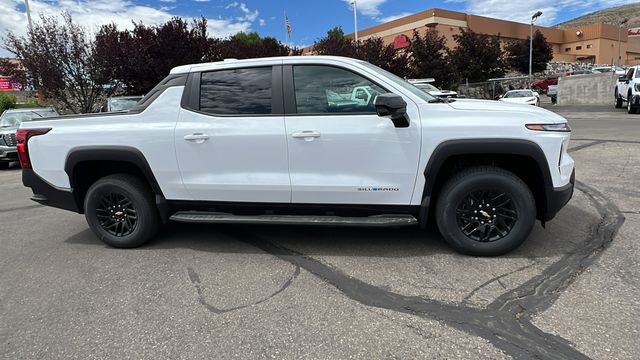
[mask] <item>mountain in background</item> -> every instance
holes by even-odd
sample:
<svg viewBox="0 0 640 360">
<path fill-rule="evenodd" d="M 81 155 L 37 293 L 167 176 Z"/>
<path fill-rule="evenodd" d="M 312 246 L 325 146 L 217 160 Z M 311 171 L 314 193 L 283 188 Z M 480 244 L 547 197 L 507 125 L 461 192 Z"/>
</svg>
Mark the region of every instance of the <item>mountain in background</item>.
<svg viewBox="0 0 640 360">
<path fill-rule="evenodd" d="M 640 2 L 631 4 L 601 10 L 558 24 L 553 27 L 562 29 L 572 27 L 583 26 L 595 23 L 604 23 L 613 25 L 617 25 L 626 18 L 630 19 L 624 27 L 627 28 L 631 28 L 640 27 Z"/>
</svg>

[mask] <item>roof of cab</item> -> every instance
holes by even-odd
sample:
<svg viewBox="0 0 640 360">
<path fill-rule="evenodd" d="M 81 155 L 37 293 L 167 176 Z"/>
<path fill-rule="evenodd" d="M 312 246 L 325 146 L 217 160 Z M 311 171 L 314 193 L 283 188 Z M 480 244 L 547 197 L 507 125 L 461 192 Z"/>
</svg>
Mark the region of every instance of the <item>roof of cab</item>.
<svg viewBox="0 0 640 360">
<path fill-rule="evenodd" d="M 360 62 L 361 60 L 351 58 L 336 56 L 328 56 L 315 55 L 311 56 L 293 56 L 271 57 L 244 59 L 239 60 L 237 59 L 226 59 L 222 61 L 205 63 L 182 65 L 183 66 L 174 67 L 170 72 L 170 74 L 175 74 L 188 73 L 194 71 L 202 71 L 211 70 L 226 65 L 230 65 L 257 64 L 261 63 L 265 65 L 272 65 L 287 60 L 307 60 L 311 62 L 319 60 L 332 60 L 346 62 Z"/>
</svg>

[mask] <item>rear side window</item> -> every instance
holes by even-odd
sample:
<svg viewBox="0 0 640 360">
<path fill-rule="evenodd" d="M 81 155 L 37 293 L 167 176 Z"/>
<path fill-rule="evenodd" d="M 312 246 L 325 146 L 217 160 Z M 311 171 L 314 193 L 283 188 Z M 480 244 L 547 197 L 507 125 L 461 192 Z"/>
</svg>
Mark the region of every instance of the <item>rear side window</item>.
<svg viewBox="0 0 640 360">
<path fill-rule="evenodd" d="M 259 68 L 247 68 L 206 72 L 202 73 L 200 84 L 200 111 L 216 115 L 268 115 L 272 113 L 272 67 L 261 67 Z"/>
</svg>

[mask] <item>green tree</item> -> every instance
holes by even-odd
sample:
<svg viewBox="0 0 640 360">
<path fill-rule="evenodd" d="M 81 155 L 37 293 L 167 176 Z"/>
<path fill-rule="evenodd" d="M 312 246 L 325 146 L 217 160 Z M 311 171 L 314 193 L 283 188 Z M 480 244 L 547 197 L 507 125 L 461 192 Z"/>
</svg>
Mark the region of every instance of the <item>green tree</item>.
<svg viewBox="0 0 640 360">
<path fill-rule="evenodd" d="M 410 72 L 410 77 L 415 78 L 435 78 L 435 86 L 444 87 L 449 87 L 455 85 L 455 77 L 453 76 L 454 70 L 447 57 L 446 37 L 442 36 L 435 30 L 428 30 L 423 37 L 418 31 L 414 30 L 412 41 L 409 50 L 411 54 L 409 62 Z"/>
<path fill-rule="evenodd" d="M 408 76 L 409 62 L 408 55 L 404 52 L 399 52 L 393 48 L 393 44 L 385 45 L 382 38 L 374 37 L 363 41 L 359 41 L 355 50 L 355 57 L 380 67 L 397 75 L 403 77 Z"/>
<path fill-rule="evenodd" d="M 8 109 L 15 108 L 16 104 L 16 97 L 11 95 L 0 93 L 0 114 L 4 111 Z"/>
<path fill-rule="evenodd" d="M 505 47 L 506 55 L 506 63 L 511 69 L 519 71 L 523 73 L 528 73 L 529 69 L 530 38 L 528 36 L 526 40 L 518 40 L 509 42 Z M 533 36 L 532 49 L 533 47 L 532 66 L 532 70 L 534 73 L 546 70 L 547 65 L 553 58 L 553 50 L 551 46 L 547 41 L 545 36 L 537 29 Z"/>
<path fill-rule="evenodd" d="M 34 24 L 25 37 L 9 33 L 5 40 L 5 47 L 17 57 L 33 79 L 33 85 L 40 94 L 59 103 L 60 106 L 74 112 L 87 113 L 95 109 L 102 98 L 112 93 L 114 86 L 106 79 L 99 76 L 95 53 L 95 42 L 87 34 L 84 28 L 73 22 L 70 13 L 63 13 L 61 18 L 42 15 L 40 22 Z"/>
<path fill-rule="evenodd" d="M 495 36 L 475 33 L 471 30 L 462 29 L 460 34 L 456 34 L 453 36 L 458 46 L 449 52 L 449 60 L 454 69 L 459 81 L 480 82 L 486 81 L 491 78 L 503 77 L 505 70 L 504 58 L 499 36 Z"/>
<path fill-rule="evenodd" d="M 331 29 L 327 32 L 327 36 L 314 42 L 313 51 L 318 55 L 329 55 L 351 57 L 356 57 L 356 47 L 354 41 L 345 37 L 342 28 L 338 26 Z"/>
</svg>

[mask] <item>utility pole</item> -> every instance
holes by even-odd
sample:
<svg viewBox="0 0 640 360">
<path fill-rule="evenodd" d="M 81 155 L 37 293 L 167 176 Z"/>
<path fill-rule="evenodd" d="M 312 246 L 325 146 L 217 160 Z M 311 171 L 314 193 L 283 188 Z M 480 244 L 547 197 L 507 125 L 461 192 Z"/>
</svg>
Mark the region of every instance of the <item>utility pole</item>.
<svg viewBox="0 0 640 360">
<path fill-rule="evenodd" d="M 354 24 L 354 39 L 357 44 L 358 41 L 358 35 L 357 16 L 357 0 L 355 0 L 351 3 L 353 4 Z"/>
<path fill-rule="evenodd" d="M 618 55 L 617 59 L 616 64 L 619 68 L 620 65 L 621 57 L 621 32 L 622 26 L 628 22 L 629 20 L 630 19 L 626 18 L 619 23 L 618 40 Z"/>
<path fill-rule="evenodd" d="M 533 15 L 531 19 L 530 33 L 530 37 L 529 68 L 529 75 L 528 79 L 529 85 L 529 89 L 533 88 L 532 87 L 532 66 L 533 44 L 533 26 L 538 17 L 542 15 L 542 11 L 538 11 Z"/>
<path fill-rule="evenodd" d="M 32 22 L 30 10 L 29 1 L 27 0 L 25 0 L 25 5 L 28 21 L 29 31 L 32 27 Z"/>
</svg>

